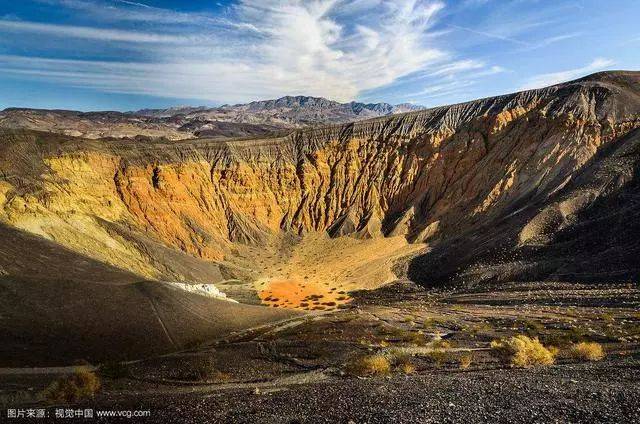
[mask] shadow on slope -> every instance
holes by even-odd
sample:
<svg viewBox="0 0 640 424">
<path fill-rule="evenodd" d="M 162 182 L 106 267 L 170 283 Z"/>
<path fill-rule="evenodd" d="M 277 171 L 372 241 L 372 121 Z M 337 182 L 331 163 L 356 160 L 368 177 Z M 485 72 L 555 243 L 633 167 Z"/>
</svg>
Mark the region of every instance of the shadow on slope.
<svg viewBox="0 0 640 424">
<path fill-rule="evenodd" d="M 640 130 L 636 130 L 613 143 L 594 157 L 563 189 L 548 199 L 528 199 L 512 208 L 511 213 L 485 226 L 439 244 L 428 254 L 416 258 L 408 265 L 408 277 L 425 286 L 431 286 L 460 284 L 471 287 L 480 283 L 502 283 L 510 281 L 556 281 L 602 283 L 637 281 L 640 276 L 640 262 L 638 258 L 640 251 Z"/>
<path fill-rule="evenodd" d="M 73 252 L 52 242 L 7 226 L 0 223 L 0 234 L 3 242 L 0 246 L 0 338 L 0 366 L 25 366 L 66 365 L 76 360 L 97 361 L 131 359 L 173 351 L 209 339 L 223 336 L 230 332 L 293 316 L 291 311 L 244 305 L 189 293 L 157 281 L 142 281 L 140 277 Z"/>
</svg>

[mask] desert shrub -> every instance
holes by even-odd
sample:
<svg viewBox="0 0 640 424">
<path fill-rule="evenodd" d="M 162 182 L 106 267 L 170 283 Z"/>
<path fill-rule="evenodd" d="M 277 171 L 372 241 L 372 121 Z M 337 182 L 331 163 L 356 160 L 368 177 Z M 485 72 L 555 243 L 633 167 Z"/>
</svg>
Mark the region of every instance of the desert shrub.
<svg viewBox="0 0 640 424">
<path fill-rule="evenodd" d="M 358 357 L 354 359 L 347 364 L 347 370 L 350 374 L 358 376 L 379 375 L 384 375 L 390 373 L 391 369 L 391 363 L 385 356 L 376 354 L 374 355 L 367 355 Z"/>
<path fill-rule="evenodd" d="M 127 364 L 115 361 L 109 361 L 111 362 L 106 362 L 100 365 L 99 374 L 104 377 L 112 379 L 127 378 L 130 374 L 130 370 Z"/>
<path fill-rule="evenodd" d="M 416 367 L 411 356 L 405 353 L 392 353 L 391 360 L 395 369 L 405 374 L 411 374 L 416 371 Z"/>
<path fill-rule="evenodd" d="M 558 347 L 554 346 L 546 346 L 547 350 L 550 352 L 553 357 L 553 358 L 557 358 L 560 353 L 560 349 Z"/>
<path fill-rule="evenodd" d="M 473 354 L 470 352 L 466 352 L 462 354 L 461 354 L 459 358 L 459 365 L 460 369 L 465 370 L 469 368 L 473 361 Z"/>
<path fill-rule="evenodd" d="M 593 342 L 583 342 L 573 345 L 569 350 L 569 355 L 573 358 L 578 360 L 589 361 L 598 361 L 604 358 L 605 354 L 603 348 L 599 343 Z"/>
<path fill-rule="evenodd" d="M 99 377 L 94 373 L 85 367 L 80 367 L 71 375 L 62 377 L 51 383 L 42 393 L 44 398 L 51 403 L 72 403 L 83 399 L 92 398 L 99 390 L 101 386 Z"/>
<path fill-rule="evenodd" d="M 416 370 L 416 369 L 415 365 L 411 362 L 407 362 L 399 365 L 398 368 L 402 373 L 407 374 L 413 374 Z"/>
<path fill-rule="evenodd" d="M 411 344 L 419 346 L 423 346 L 426 344 L 426 340 L 424 334 L 416 332 L 412 332 L 409 331 L 405 332 L 401 335 L 401 340 L 405 343 Z"/>
<path fill-rule="evenodd" d="M 491 344 L 492 353 L 504 363 L 516 367 L 525 368 L 540 365 L 550 365 L 554 363 L 554 357 L 550 351 L 536 338 L 531 338 L 524 335 L 518 335 L 508 339 L 494 340 Z"/>
<path fill-rule="evenodd" d="M 450 354 L 444 350 L 439 348 L 437 348 L 423 355 L 430 361 L 438 368 L 445 364 L 450 358 Z"/>
<path fill-rule="evenodd" d="M 453 347 L 452 343 L 448 341 L 440 339 L 433 341 L 431 345 L 434 349 L 449 349 Z"/>
</svg>

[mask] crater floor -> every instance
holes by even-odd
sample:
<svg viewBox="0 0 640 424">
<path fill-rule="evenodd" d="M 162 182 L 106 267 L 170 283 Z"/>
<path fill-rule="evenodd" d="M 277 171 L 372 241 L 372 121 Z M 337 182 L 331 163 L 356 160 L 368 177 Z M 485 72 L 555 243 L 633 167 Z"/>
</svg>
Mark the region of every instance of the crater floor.
<svg viewBox="0 0 640 424">
<path fill-rule="evenodd" d="M 359 239 L 351 237 L 330 238 L 326 233 L 310 233 L 300 237 L 281 237 L 264 247 L 237 245 L 233 255 L 228 256 L 227 262 L 232 269 L 246 270 L 245 283 L 235 280 L 218 283 L 219 288 L 233 298 L 249 303 L 259 302 L 270 307 L 290 308 L 305 310 L 334 310 L 350 301 L 349 291 L 377 288 L 396 279 L 393 268 L 398 261 L 427 249 L 427 245 L 423 243 L 410 243 L 402 236 L 370 239 Z"/>
</svg>

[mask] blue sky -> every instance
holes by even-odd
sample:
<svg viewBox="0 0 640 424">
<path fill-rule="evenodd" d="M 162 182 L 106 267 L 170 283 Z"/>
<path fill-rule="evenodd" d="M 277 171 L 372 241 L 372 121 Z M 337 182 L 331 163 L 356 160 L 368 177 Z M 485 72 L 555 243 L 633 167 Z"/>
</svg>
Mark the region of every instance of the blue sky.
<svg viewBox="0 0 640 424">
<path fill-rule="evenodd" d="M 286 95 L 314 95 L 342 101 L 407 102 L 435 106 L 552 84 L 605 69 L 640 69 L 640 30 L 637 25 L 640 3 L 636 0 L 447 0 L 242 0 L 238 1 L 118 0 L 0 0 L 0 107 L 28 107 L 88 110 L 123 110 L 180 105 L 214 105 L 280 97 Z"/>
</svg>

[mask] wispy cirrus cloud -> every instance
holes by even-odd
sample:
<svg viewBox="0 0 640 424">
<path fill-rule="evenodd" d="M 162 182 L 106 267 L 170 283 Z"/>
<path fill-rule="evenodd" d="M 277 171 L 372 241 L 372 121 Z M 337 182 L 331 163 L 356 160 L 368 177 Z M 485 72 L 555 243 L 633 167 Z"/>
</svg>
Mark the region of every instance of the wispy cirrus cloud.
<svg viewBox="0 0 640 424">
<path fill-rule="evenodd" d="M 590 63 L 582 67 L 556 72 L 540 74 L 529 79 L 520 89 L 530 89 L 539 88 L 556 84 L 562 82 L 578 78 L 585 75 L 609 68 L 616 63 L 612 60 L 604 58 L 596 58 Z"/>
<path fill-rule="evenodd" d="M 522 85 L 542 85 L 591 71 L 592 67 L 574 65 L 610 53 L 596 52 L 564 59 L 570 71 L 557 72 L 556 61 L 546 59 L 568 48 L 574 48 L 590 31 L 582 16 L 571 21 L 573 14 L 587 15 L 588 11 L 574 8 L 572 0 L 559 0 L 553 3 L 525 4 L 520 0 L 467 0 L 456 3 L 439 0 L 234 0 L 192 11 L 178 0 L 165 0 L 166 8 L 148 5 L 145 0 L 24 0 L 0 18 L 0 74 L 0 84 L 6 87 L 35 86 L 37 81 L 54 91 L 62 87 L 86 88 L 75 92 L 90 98 L 94 91 L 132 95 L 115 97 L 148 101 L 135 95 L 203 101 L 207 103 L 231 103 L 292 94 L 314 95 L 340 100 L 389 101 L 399 103 L 412 99 L 427 104 L 461 101 L 511 91 Z M 532 69 L 541 74 L 528 78 Z M 21 102 L 19 89 L 13 96 Z"/>
<path fill-rule="evenodd" d="M 228 15 L 223 18 L 195 14 L 192 23 L 228 26 L 223 33 L 187 29 L 179 35 L 80 26 L 73 26 L 14 21 L 0 21 L 0 32 L 26 32 L 37 35 L 131 43 L 131 51 L 137 49 L 137 44 L 158 43 L 152 50 L 144 49 L 153 59 L 146 62 L 129 61 L 121 62 L 79 61 L 75 60 L 39 61 L 35 58 L 5 58 L 0 60 L 1 72 L 32 78 L 63 80 L 65 72 L 73 72 L 67 83 L 109 91 L 222 101 L 243 101 L 292 93 L 302 93 L 346 100 L 354 99 L 360 92 L 389 84 L 406 75 L 448 60 L 449 52 L 430 43 L 428 34 L 445 4 L 438 1 L 426 0 L 320 0 L 311 2 L 295 0 L 242 0 L 228 10 Z M 118 1 L 148 24 L 188 21 L 189 13 L 169 11 L 131 2 Z M 123 16 L 123 9 L 112 4 L 104 10 L 104 4 L 82 0 L 60 0 L 62 5 L 108 19 L 103 15 Z M 90 9 L 88 4 L 102 5 L 103 9 Z M 177 50 L 172 45 L 176 43 L 186 44 Z"/>
<path fill-rule="evenodd" d="M 523 46 L 528 46 L 529 44 L 510 35 L 505 35 L 484 30 L 482 30 L 456 25 L 450 24 L 449 26 L 454 29 L 460 30 L 491 39 L 504 41 L 518 45 Z"/>
<path fill-rule="evenodd" d="M 568 33 L 551 36 L 547 37 L 536 43 L 532 44 L 537 48 L 545 47 L 555 43 L 579 37 L 584 34 L 581 32 L 571 32 L 573 33 Z"/>
<path fill-rule="evenodd" d="M 94 19 L 109 23 L 126 22 L 171 25 L 182 27 L 205 27 L 209 29 L 218 29 L 226 27 L 238 27 L 237 23 L 223 17 L 210 14 L 194 12 L 181 12 L 174 10 L 151 6 L 144 3 L 122 0 L 34 0 L 40 3 L 64 8 Z M 247 28 L 255 30 L 257 28 Z"/>
<path fill-rule="evenodd" d="M 462 60 L 445 65 L 424 77 L 436 77 L 431 83 L 423 87 L 419 91 L 403 92 L 404 97 L 413 99 L 414 103 L 423 103 L 442 97 L 461 94 L 471 87 L 475 85 L 483 78 L 492 75 L 508 72 L 508 70 L 500 66 L 488 66 L 481 62 L 470 60 Z"/>
<path fill-rule="evenodd" d="M 449 63 L 427 74 L 428 77 L 451 75 L 465 71 L 474 71 L 485 68 L 487 66 L 482 62 L 471 59 L 467 59 Z"/>
<path fill-rule="evenodd" d="M 457 20 L 446 25 L 456 31 L 468 34 L 471 45 L 481 45 L 489 43 L 496 43 L 514 47 L 514 52 L 518 52 L 524 49 L 535 49 L 574 37 L 577 32 L 569 31 L 558 33 L 558 28 L 566 28 L 575 14 L 575 2 L 561 0 L 537 5 L 533 4 L 529 5 L 520 0 L 503 0 L 499 1 L 470 0 L 460 3 L 458 10 L 481 8 L 481 12 L 473 10 L 474 20 L 459 23 Z"/>
<path fill-rule="evenodd" d="M 47 36 L 54 36 L 64 38 L 78 38 L 98 40 L 137 43 L 180 43 L 188 41 L 188 37 L 133 31 L 80 26 L 60 25 L 43 23 L 9 20 L 0 20 L 0 31 L 11 33 L 24 33 L 39 34 Z"/>
</svg>

